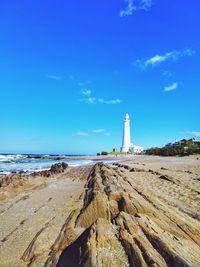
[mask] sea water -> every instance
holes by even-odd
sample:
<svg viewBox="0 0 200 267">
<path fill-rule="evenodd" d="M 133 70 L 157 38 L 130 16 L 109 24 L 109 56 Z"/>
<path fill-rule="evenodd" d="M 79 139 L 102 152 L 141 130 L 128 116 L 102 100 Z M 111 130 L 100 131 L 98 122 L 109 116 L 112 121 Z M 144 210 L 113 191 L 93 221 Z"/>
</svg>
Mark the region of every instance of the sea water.
<svg viewBox="0 0 200 267">
<path fill-rule="evenodd" d="M 4 175 L 14 173 L 22 172 L 27 175 L 33 172 L 41 171 L 50 169 L 51 165 L 56 163 L 63 162 L 67 163 L 68 165 L 73 167 L 84 166 L 88 166 L 93 165 L 98 162 L 103 161 L 104 163 L 111 162 L 113 161 L 107 159 L 103 160 L 99 159 L 92 160 L 82 159 L 77 159 L 71 158 L 70 160 L 70 156 L 67 158 L 57 160 L 53 159 L 45 158 L 32 158 L 27 155 L 17 154 L 19 155 L 13 154 L 0 154 L 0 175 Z M 44 155 L 47 156 L 49 155 Z"/>
</svg>

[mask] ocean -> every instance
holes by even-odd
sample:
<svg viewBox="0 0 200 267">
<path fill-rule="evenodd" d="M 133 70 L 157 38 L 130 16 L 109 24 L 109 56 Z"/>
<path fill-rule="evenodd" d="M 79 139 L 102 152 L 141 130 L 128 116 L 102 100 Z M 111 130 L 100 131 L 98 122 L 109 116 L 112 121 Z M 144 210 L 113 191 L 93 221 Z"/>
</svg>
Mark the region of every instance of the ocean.
<svg viewBox="0 0 200 267">
<path fill-rule="evenodd" d="M 31 158 L 30 155 L 18 154 L 19 155 L 13 154 L 0 154 L 0 175 L 7 175 L 13 173 L 23 172 L 26 175 L 31 174 L 29 173 L 50 169 L 51 165 L 60 162 L 64 162 L 73 167 L 82 166 L 86 166 L 93 165 L 98 162 L 102 161 L 105 163 L 110 162 L 114 162 L 113 160 L 105 159 L 104 160 L 100 159 L 94 159 L 96 160 L 88 159 L 78 159 L 70 158 L 70 156 L 64 159 L 52 159 L 47 157 L 50 155 L 45 155 L 46 158 Z M 44 157 L 44 155 L 40 155 L 42 156 Z"/>
</svg>

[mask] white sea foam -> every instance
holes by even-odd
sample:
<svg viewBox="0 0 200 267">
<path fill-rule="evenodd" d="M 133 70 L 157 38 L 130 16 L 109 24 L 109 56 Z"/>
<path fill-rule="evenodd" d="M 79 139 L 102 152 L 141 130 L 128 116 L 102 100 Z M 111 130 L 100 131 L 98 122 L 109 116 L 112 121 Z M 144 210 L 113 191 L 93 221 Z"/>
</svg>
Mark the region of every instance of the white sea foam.
<svg viewBox="0 0 200 267">
<path fill-rule="evenodd" d="M 58 160 L 56 160 L 45 158 L 30 158 L 25 155 L 14 155 L 8 154 L 10 155 L 5 155 L 1 154 L 0 157 L 0 175 L 2 175 L 19 172 L 22 171 L 26 173 L 24 174 L 29 174 L 33 172 L 37 172 L 50 169 L 51 165 L 60 162 L 64 162 L 68 164 L 72 167 L 76 167 L 83 166 L 93 165 L 98 162 L 103 160 L 90 160 L 82 159 L 84 160 L 70 158 Z M 110 162 L 112 161 L 106 160 L 103 161 L 106 162 Z"/>
<path fill-rule="evenodd" d="M 11 155 L 0 155 L 0 162 L 15 161 L 15 160 L 20 159 L 27 158 L 27 156 L 23 155 L 13 155 L 9 154 Z"/>
<path fill-rule="evenodd" d="M 93 165 L 95 162 L 91 160 L 73 160 L 73 162 L 68 162 L 69 166 L 75 167 L 84 166 Z"/>
</svg>

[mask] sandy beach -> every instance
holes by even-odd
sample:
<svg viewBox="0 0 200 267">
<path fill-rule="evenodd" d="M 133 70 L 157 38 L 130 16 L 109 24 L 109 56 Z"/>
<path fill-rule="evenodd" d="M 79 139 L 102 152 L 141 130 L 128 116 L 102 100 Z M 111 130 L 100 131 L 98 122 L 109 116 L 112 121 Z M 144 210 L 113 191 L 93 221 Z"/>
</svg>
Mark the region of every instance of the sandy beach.
<svg viewBox="0 0 200 267">
<path fill-rule="evenodd" d="M 71 210 L 78 207 L 80 203 L 80 196 L 84 190 L 84 184 L 90 168 L 80 168 L 68 169 L 65 173 L 58 175 L 54 175 L 50 178 L 38 177 L 29 177 L 28 180 L 21 185 L 13 185 L 11 184 L 5 188 L 0 188 L 0 196 L 5 199 L 0 201 L 0 240 L 0 266 L 4 267 L 9 266 L 27 266 L 28 262 L 21 260 L 21 259 L 26 249 L 34 239 L 33 245 L 35 253 L 40 255 L 35 261 L 35 266 L 43 266 L 49 251 L 56 238 L 59 233 L 62 226 Z"/>
<path fill-rule="evenodd" d="M 134 157 L 120 157 L 120 162 L 103 165 L 97 164 L 96 168 L 88 167 L 69 167 L 63 173 L 53 174 L 49 177 L 37 176 L 28 176 L 19 183 L 15 182 L 0 188 L 0 267 L 27 266 L 140 266 L 200 266 L 200 162 L 195 156 L 182 158 L 174 157 L 132 156 Z M 107 248 L 111 252 L 110 256 L 107 255 Z M 120 260 L 116 259 L 115 254 L 119 255 Z M 96 232 L 96 241 L 92 238 Z M 71 256 L 76 254 L 76 260 Z"/>
</svg>

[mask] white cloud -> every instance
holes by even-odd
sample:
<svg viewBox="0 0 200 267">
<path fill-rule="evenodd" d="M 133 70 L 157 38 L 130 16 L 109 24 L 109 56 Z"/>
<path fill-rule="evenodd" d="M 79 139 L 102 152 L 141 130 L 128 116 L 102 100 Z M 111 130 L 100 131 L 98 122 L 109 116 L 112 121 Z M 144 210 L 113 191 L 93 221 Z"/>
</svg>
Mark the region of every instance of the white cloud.
<svg viewBox="0 0 200 267">
<path fill-rule="evenodd" d="M 110 136 L 111 134 L 112 133 L 108 132 L 104 129 L 98 128 L 100 129 L 96 129 L 87 131 L 78 131 L 73 135 L 75 136 L 86 137 L 91 136 L 95 134 L 102 134 L 106 136 Z"/>
<path fill-rule="evenodd" d="M 122 100 L 117 98 L 117 99 L 106 100 L 102 98 L 89 97 L 85 97 L 87 98 L 79 99 L 80 102 L 83 102 L 89 104 L 103 104 L 112 105 L 119 104 L 123 102 Z"/>
<path fill-rule="evenodd" d="M 89 136 L 89 133 L 87 132 L 81 131 L 79 131 L 75 133 L 76 136 L 80 136 L 85 137 Z"/>
<path fill-rule="evenodd" d="M 122 100 L 118 98 L 109 100 L 103 98 L 99 98 L 93 97 L 91 96 L 92 92 L 91 90 L 84 90 L 80 93 L 86 97 L 78 100 L 81 102 L 83 102 L 89 104 L 103 104 L 112 105 L 119 104 L 123 102 Z"/>
<path fill-rule="evenodd" d="M 161 73 L 163 76 L 167 77 L 171 77 L 175 74 L 173 72 L 165 70 L 164 69 Z"/>
<path fill-rule="evenodd" d="M 152 4 L 152 0 L 124 0 L 124 2 L 128 5 L 124 8 L 126 9 L 121 10 L 119 16 L 120 14 L 120 17 L 128 16 L 132 15 L 135 11 L 142 10 L 146 10 L 146 11 L 150 8 Z"/>
<path fill-rule="evenodd" d="M 185 133 L 192 135 L 196 137 L 200 137 L 200 131 L 188 131 Z"/>
<path fill-rule="evenodd" d="M 81 99 L 78 100 L 81 102 L 83 102 L 89 104 L 109 104 L 107 105 L 112 104 L 112 105 L 115 104 L 119 104 L 123 102 L 122 100 L 118 98 L 109 100 L 102 98 L 93 97 L 92 95 L 92 91 L 89 89 L 85 89 L 80 93 L 85 97 Z"/>
<path fill-rule="evenodd" d="M 164 88 L 164 92 L 169 92 L 174 90 L 178 88 L 178 83 L 176 82 L 174 83 L 173 83 L 170 85 Z"/>
<path fill-rule="evenodd" d="M 46 77 L 54 80 L 61 80 L 61 77 L 56 75 L 48 75 L 47 73 Z"/>
<path fill-rule="evenodd" d="M 143 70 L 145 70 L 150 67 L 153 68 L 159 65 L 168 61 L 176 61 L 180 58 L 187 56 L 190 56 L 194 54 L 195 53 L 193 50 L 189 49 L 184 49 L 186 50 L 178 51 L 174 51 L 168 52 L 162 55 L 156 55 L 151 58 L 144 60 L 146 59 L 139 59 L 134 62 L 134 65 L 138 67 Z"/>
<path fill-rule="evenodd" d="M 98 98 L 97 101 L 98 103 L 107 104 L 118 104 L 122 103 L 122 100 L 121 99 L 117 99 L 107 100 L 100 98 Z"/>
<path fill-rule="evenodd" d="M 84 85 L 88 86 L 86 85 L 91 85 L 92 81 L 90 80 L 89 80 L 82 82 L 78 82 L 78 86 L 83 87 Z"/>
<path fill-rule="evenodd" d="M 96 133 L 101 133 L 105 132 L 105 129 L 94 129 L 93 132 Z"/>
<path fill-rule="evenodd" d="M 92 97 L 86 97 L 88 98 L 79 99 L 80 102 L 83 102 L 87 104 L 96 104 L 96 99 Z"/>
<path fill-rule="evenodd" d="M 82 94 L 86 96 L 90 96 L 92 92 L 90 91 L 92 90 L 87 89 L 85 90 L 84 91 L 83 89 Z"/>
</svg>

